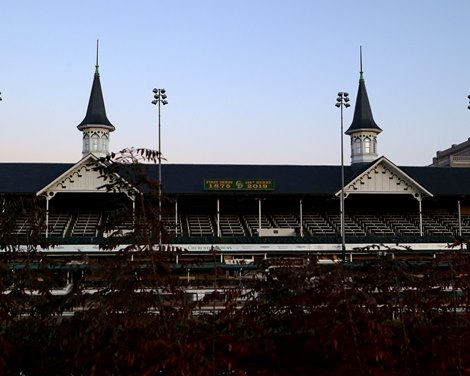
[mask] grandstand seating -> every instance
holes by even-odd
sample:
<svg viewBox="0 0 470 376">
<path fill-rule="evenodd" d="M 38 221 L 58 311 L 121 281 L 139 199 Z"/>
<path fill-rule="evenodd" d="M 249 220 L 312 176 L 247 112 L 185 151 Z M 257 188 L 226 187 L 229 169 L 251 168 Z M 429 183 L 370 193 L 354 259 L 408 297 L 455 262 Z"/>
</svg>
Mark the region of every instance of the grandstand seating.
<svg viewBox="0 0 470 376">
<path fill-rule="evenodd" d="M 366 233 L 359 223 L 356 222 L 352 216 L 346 213 L 344 220 L 345 230 L 345 235 L 363 236 L 367 234 Z M 341 223 L 341 218 L 340 213 L 337 212 L 333 213 L 331 212 L 327 214 L 329 222 L 333 225 L 337 232 L 340 233 Z"/>
<path fill-rule="evenodd" d="M 259 227 L 260 222 L 260 218 L 259 214 L 252 213 L 248 213 L 243 215 L 244 222 L 249 230 L 249 236 L 253 236 L 257 235 Z M 261 214 L 261 227 L 264 228 L 272 228 L 273 226 L 269 219 L 268 218 L 265 214 Z"/>
<path fill-rule="evenodd" d="M 222 236 L 246 236 L 245 231 L 239 216 L 235 214 L 221 214 L 220 217 L 220 230 Z"/>
<path fill-rule="evenodd" d="M 51 236 L 57 236 L 62 237 L 66 235 L 66 230 L 70 223 L 72 218 L 70 214 L 66 213 L 50 213 L 48 221 L 48 234 Z"/>
<path fill-rule="evenodd" d="M 437 235 L 435 234 L 444 235 L 452 235 L 453 233 L 452 229 L 450 229 L 437 218 L 431 214 L 426 213 L 422 215 L 423 231 L 426 235 Z M 419 215 L 415 213 L 411 213 L 406 216 L 414 223 L 419 226 Z"/>
<path fill-rule="evenodd" d="M 345 216 L 345 235 L 352 237 L 420 237 L 420 221 L 419 214 L 414 212 L 366 212 L 352 211 Z M 340 236 L 341 220 L 339 213 L 330 211 L 307 212 L 302 215 L 302 224 L 297 214 L 282 211 L 261 213 L 261 227 L 265 229 L 292 228 L 300 235 L 299 229 L 303 226 L 303 235 L 307 238 L 329 237 Z M 56 238 L 77 237 L 95 237 L 101 235 L 100 224 L 107 215 L 103 212 L 77 212 L 73 213 L 56 211 L 49 214 L 48 235 Z M 176 219 L 173 213 L 165 213 L 162 217 L 163 223 L 171 237 L 187 238 L 191 242 L 191 237 L 202 238 L 212 238 L 217 237 L 217 217 L 215 213 L 194 213 L 180 213 Z M 240 213 L 220 214 L 220 236 L 226 238 L 238 238 L 257 237 L 259 226 L 259 213 L 244 213 L 242 208 Z M 423 236 L 445 236 L 450 237 L 459 235 L 458 216 L 454 213 L 437 211 L 423 213 L 422 217 L 423 231 Z M 31 229 L 31 218 L 26 215 L 22 215 L 16 220 L 13 234 L 22 236 L 28 235 Z M 466 237 L 470 236 L 470 214 L 462 215 L 461 227 L 462 235 Z M 132 231 L 132 217 L 118 226 L 123 234 Z M 46 229 L 42 229 L 43 235 Z"/>
<path fill-rule="evenodd" d="M 213 225 L 209 214 L 188 214 L 186 218 L 187 222 L 187 227 L 189 232 L 189 236 L 214 236 L 215 234 Z"/>
<path fill-rule="evenodd" d="M 396 235 L 415 235 L 419 236 L 420 234 L 419 223 L 414 223 L 408 219 L 407 219 L 405 215 L 399 213 L 393 212 L 388 213 L 384 213 L 382 217 L 386 224 L 393 229 Z"/>
<path fill-rule="evenodd" d="M 183 232 L 182 230 L 181 219 L 178 215 L 177 219 L 175 213 L 165 213 L 163 214 L 162 215 L 162 219 L 163 225 L 166 230 L 170 236 L 180 236 Z"/>
<path fill-rule="evenodd" d="M 380 217 L 377 213 L 354 213 L 352 216 L 355 222 L 359 223 L 368 235 L 380 235 L 385 236 L 394 235 L 393 229 L 384 221 Z"/>
<path fill-rule="evenodd" d="M 470 215 L 463 215 L 462 218 L 462 233 L 468 235 L 466 236 L 470 235 Z"/>
<path fill-rule="evenodd" d="M 279 228 L 291 228 L 295 229 L 300 228 L 300 223 L 295 214 L 283 212 L 281 213 L 275 213 L 271 214 L 271 218 L 273 223 L 274 223 L 274 227 Z"/>
<path fill-rule="evenodd" d="M 336 230 L 327 220 L 324 216 L 317 212 L 311 212 L 309 213 L 303 213 L 303 219 L 304 225 L 308 232 L 313 236 L 317 236 L 332 235 L 336 234 Z"/>
<path fill-rule="evenodd" d="M 71 236 L 97 236 L 97 229 L 100 222 L 101 217 L 100 213 L 90 212 L 82 212 L 78 213 L 72 226 Z"/>
<path fill-rule="evenodd" d="M 16 235 L 28 235 L 31 228 L 31 221 L 30 217 L 26 214 L 20 216 L 16 219 L 15 226 L 12 232 Z"/>
</svg>

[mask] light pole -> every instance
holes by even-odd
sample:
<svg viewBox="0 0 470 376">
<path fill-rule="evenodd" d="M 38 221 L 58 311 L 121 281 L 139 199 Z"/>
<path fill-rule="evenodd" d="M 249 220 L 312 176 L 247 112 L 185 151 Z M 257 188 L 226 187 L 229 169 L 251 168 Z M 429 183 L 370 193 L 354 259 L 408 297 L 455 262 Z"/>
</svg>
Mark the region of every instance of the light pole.
<svg viewBox="0 0 470 376">
<path fill-rule="evenodd" d="M 0 101 L 2 101 L 2 99 L 0 95 Z M 0 94 L 1 95 L 1 91 Z"/>
<path fill-rule="evenodd" d="M 344 191 L 344 164 L 343 131 L 343 107 L 347 108 L 350 107 L 349 100 L 349 94 L 346 92 L 339 92 L 338 95 L 337 101 L 335 105 L 336 107 L 340 108 L 341 118 L 341 186 L 340 209 L 341 232 L 342 250 L 342 261 L 345 262 L 346 253 L 345 244 L 345 214 Z"/>
<path fill-rule="evenodd" d="M 158 111 L 158 198 L 159 204 L 158 221 L 159 231 L 158 235 L 159 241 L 159 250 L 163 249 L 162 248 L 162 230 L 161 232 L 162 224 L 162 184 L 161 161 L 162 154 L 161 151 L 161 104 L 165 105 L 168 104 L 167 97 L 165 89 L 160 89 L 154 88 L 153 91 L 154 95 L 154 99 L 151 103 L 158 106 Z"/>
<path fill-rule="evenodd" d="M 469 102 L 470 104 L 470 95 L 468 95 Z M 466 107 L 469 109 L 470 111 L 470 105 Z M 1 97 L 0 99 L 1 101 Z M 0 92 L 0 94 L 1 94 L 1 93 Z"/>
</svg>

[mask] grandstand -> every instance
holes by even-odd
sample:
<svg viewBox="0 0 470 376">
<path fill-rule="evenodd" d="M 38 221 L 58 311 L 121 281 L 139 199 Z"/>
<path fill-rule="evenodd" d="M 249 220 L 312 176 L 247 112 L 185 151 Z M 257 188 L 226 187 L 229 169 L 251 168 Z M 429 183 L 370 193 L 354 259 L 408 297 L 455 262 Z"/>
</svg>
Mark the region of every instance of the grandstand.
<svg viewBox="0 0 470 376">
<path fill-rule="evenodd" d="M 216 249 L 222 262 L 232 263 L 237 259 L 259 260 L 280 257 L 327 256 L 352 258 L 368 256 L 376 257 L 380 250 L 388 250 L 418 258 L 445 250 L 449 244 L 460 243 L 465 248 L 465 240 L 470 238 L 470 168 L 398 166 L 384 156 L 377 155 L 379 128 L 373 118 L 363 76 L 361 72 L 353 122 L 345 134 L 351 137 L 351 165 L 344 166 L 345 224 L 345 250 L 342 249 L 340 203 L 342 166 L 275 165 L 162 164 L 163 196 L 162 221 L 167 234 L 164 247 L 175 246 L 188 251 L 174 259 L 177 264 L 185 257 L 206 256 Z M 118 204 L 126 209 L 118 227 L 121 234 L 132 233 L 135 222 L 136 198 L 142 191 L 128 184 L 118 193 L 105 191 L 100 173 L 91 167 L 109 153 L 109 133 L 115 130 L 106 115 L 97 66 L 86 116 L 78 127 L 83 137 L 82 159 L 75 164 L 59 163 L 0 163 L 0 193 L 3 204 L 25 197 L 38 197 L 45 214 L 40 219 L 23 210 L 17 216 L 11 233 L 20 245 L 27 240 L 33 224 L 42 221 L 42 236 L 52 241 L 55 247 L 41 249 L 45 253 L 66 255 L 73 258 L 75 254 L 106 254 L 99 246 L 111 234 L 105 226 Z M 148 175 L 156 179 L 158 175 L 157 165 L 148 164 Z"/>
</svg>

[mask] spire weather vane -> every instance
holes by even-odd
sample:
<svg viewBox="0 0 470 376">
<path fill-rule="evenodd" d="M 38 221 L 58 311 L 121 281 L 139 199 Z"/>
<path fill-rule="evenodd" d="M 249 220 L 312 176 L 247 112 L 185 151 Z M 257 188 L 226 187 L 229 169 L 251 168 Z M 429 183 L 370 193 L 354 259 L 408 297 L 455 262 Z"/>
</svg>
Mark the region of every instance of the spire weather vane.
<svg viewBox="0 0 470 376">
<path fill-rule="evenodd" d="M 99 73 L 99 41 L 97 38 L 96 45 L 96 58 L 95 73 Z"/>
</svg>

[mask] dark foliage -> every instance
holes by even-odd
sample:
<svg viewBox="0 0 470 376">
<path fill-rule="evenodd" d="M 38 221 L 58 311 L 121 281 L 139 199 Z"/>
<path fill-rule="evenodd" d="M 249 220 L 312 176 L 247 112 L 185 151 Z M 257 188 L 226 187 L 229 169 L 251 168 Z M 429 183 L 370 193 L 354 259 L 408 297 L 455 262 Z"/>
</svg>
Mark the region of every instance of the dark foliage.
<svg viewBox="0 0 470 376">
<path fill-rule="evenodd" d="M 45 241 L 41 236 L 41 211 L 35 203 L 4 198 L 3 208 L 12 214 L 38 210 L 29 233 L 27 249 L 18 250 L 18 238 L 11 237 L 11 221 L 2 215 L 0 238 L 2 250 L 0 264 L 0 375 L 369 375 L 470 375 L 470 340 L 469 291 L 470 255 L 463 251 L 443 253 L 435 259 L 420 263 L 382 257 L 372 262 L 321 265 L 314 262 L 273 268 L 260 279 L 246 280 L 236 287 L 217 284 L 217 269 L 213 269 L 215 291 L 204 300 L 189 299 L 186 284 L 174 274 L 174 253 L 157 249 L 154 234 L 162 229 L 155 214 L 154 183 L 149 179 L 148 196 L 139 202 L 132 245 L 120 250 L 121 234 L 117 231 L 106 246 L 106 250 L 115 250 L 114 257 L 79 257 L 66 264 L 36 250 Z M 123 181 L 122 165 L 112 160 L 100 160 L 101 173 L 118 168 L 120 179 L 109 178 L 107 189 L 120 190 L 147 184 L 145 172 L 139 178 L 135 172 Z M 68 281 L 74 281 L 63 294 L 54 293 Z M 107 224 L 112 228 L 121 216 L 117 215 Z"/>
</svg>

